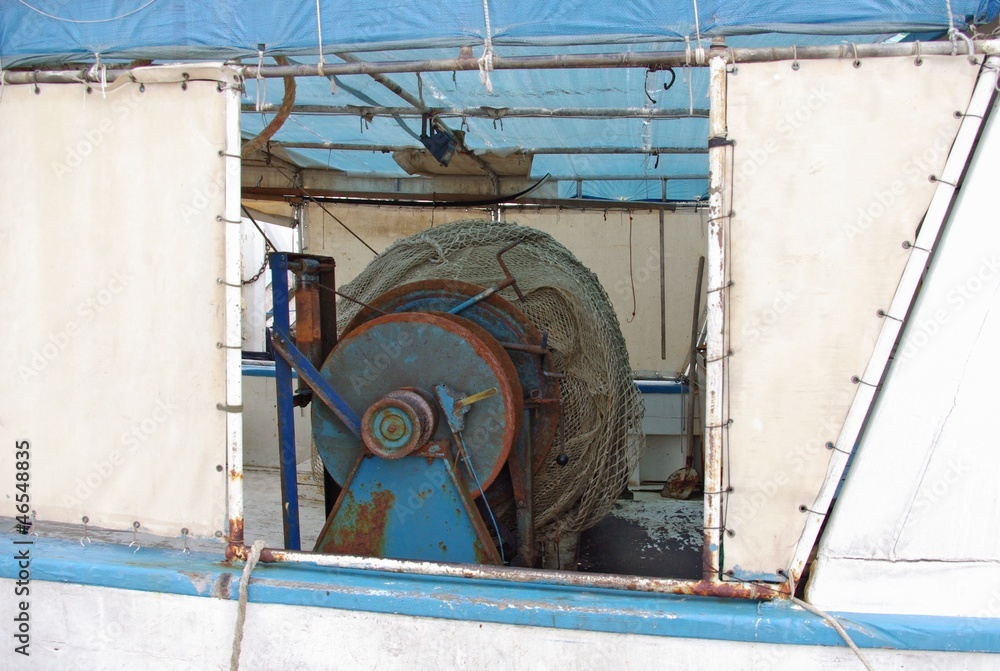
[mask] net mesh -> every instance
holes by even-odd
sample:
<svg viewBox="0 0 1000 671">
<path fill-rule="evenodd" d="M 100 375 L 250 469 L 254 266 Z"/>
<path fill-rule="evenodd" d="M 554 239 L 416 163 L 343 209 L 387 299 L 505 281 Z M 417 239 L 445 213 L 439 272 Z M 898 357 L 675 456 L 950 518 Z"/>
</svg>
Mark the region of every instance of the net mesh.
<svg viewBox="0 0 1000 671">
<path fill-rule="evenodd" d="M 533 502 L 536 532 L 540 541 L 557 541 L 563 535 L 584 530 L 604 516 L 624 488 L 645 444 L 640 429 L 643 408 L 641 397 L 634 384 L 625 343 L 612 305 L 596 276 L 575 258 L 572 253 L 546 233 L 509 222 L 466 220 L 434 228 L 399 240 L 372 261 L 355 279 L 341 289 L 344 293 L 365 302 L 401 284 L 430 279 L 456 279 L 488 287 L 504 277 L 495 257 L 500 249 L 518 240 L 522 243 L 502 256 L 526 298 L 521 303 L 510 288 L 500 294 L 514 302 L 540 331 L 547 331 L 554 368 L 567 376 L 561 382 L 562 421 L 552 453 L 562 452 L 570 458 L 565 467 L 548 458 L 533 480 Z M 359 305 L 342 300 L 338 304 L 339 329 L 343 329 L 358 311 Z"/>
</svg>

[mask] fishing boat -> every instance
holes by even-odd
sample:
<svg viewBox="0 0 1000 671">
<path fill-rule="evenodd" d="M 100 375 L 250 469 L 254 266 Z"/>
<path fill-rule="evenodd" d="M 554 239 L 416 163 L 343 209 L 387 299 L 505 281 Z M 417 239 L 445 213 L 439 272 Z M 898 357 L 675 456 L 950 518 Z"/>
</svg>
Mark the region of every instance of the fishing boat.
<svg viewBox="0 0 1000 671">
<path fill-rule="evenodd" d="M 399 3 L 388 21 L 371 8 L 336 2 L 228 5 L 109 0 L 75 4 L 0 1 L 0 272 L 5 290 L 0 418 L 0 577 L 5 669 L 350 669 L 471 668 L 996 669 L 1000 648 L 999 438 L 989 425 L 1000 332 L 1000 230 L 991 196 L 1000 166 L 998 2 L 806 3 Z"/>
</svg>

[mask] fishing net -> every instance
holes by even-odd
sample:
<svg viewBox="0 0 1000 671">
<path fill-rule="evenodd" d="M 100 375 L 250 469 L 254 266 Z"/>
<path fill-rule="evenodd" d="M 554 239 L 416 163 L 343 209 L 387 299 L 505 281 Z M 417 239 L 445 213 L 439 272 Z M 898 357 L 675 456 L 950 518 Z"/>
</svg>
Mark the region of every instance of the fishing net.
<svg viewBox="0 0 1000 671">
<path fill-rule="evenodd" d="M 640 428 L 643 405 L 633 380 L 625 343 L 610 300 L 595 275 L 547 233 L 508 222 L 467 220 L 439 226 L 397 241 L 375 259 L 341 291 L 365 303 L 400 284 L 430 279 L 455 279 L 487 287 L 504 278 L 495 258 L 498 250 L 519 239 L 522 243 L 503 255 L 526 299 L 518 302 L 512 288 L 501 293 L 516 304 L 540 331 L 547 331 L 554 368 L 567 376 L 561 382 L 561 442 L 552 452 L 563 451 L 570 459 L 564 467 L 549 458 L 535 475 L 533 498 L 536 532 L 541 541 L 557 542 L 562 535 L 583 531 L 604 516 L 623 489 L 635 467 L 644 443 Z M 359 309 L 359 305 L 342 300 L 338 304 L 339 329 L 343 329 Z M 511 510 L 501 510 L 505 517 L 513 514 Z"/>
</svg>

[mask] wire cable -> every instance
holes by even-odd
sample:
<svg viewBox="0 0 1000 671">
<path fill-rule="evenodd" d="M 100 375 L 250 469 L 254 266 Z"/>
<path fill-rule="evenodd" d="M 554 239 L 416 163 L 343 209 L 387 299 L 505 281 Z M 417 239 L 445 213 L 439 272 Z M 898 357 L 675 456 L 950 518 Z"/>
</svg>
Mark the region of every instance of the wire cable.
<svg viewBox="0 0 1000 671">
<path fill-rule="evenodd" d="M 295 180 L 277 166 L 272 166 L 276 170 L 287 178 L 294 188 L 298 190 L 311 201 L 313 202 L 340 225 L 349 233 L 366 247 L 376 256 L 380 255 L 377 251 L 335 215 L 323 206 L 322 202 L 316 198 L 305 189 L 295 184 Z"/>
<path fill-rule="evenodd" d="M 483 503 L 490 517 L 497 535 L 499 549 L 502 561 L 506 565 L 506 560 L 503 549 L 503 542 L 499 527 L 488 501 L 483 487 L 473 467 L 470 456 L 467 450 L 460 432 L 456 432 L 456 436 L 461 446 L 462 452 L 465 457 L 464 462 L 474 479 L 481 494 Z"/>
<path fill-rule="evenodd" d="M 265 232 L 246 207 L 241 204 L 241 208 L 244 213 L 251 221 L 263 237 L 266 244 L 272 251 L 276 252 L 280 251 L 276 247 L 270 240 Z"/>
<path fill-rule="evenodd" d="M 125 18 L 141 11 L 153 4 L 157 0 L 150 0 L 145 4 L 129 12 L 111 18 L 96 20 L 79 20 L 64 18 L 47 13 L 22 0 L 17 1 L 29 9 L 48 18 L 58 21 L 76 24 L 95 24 L 111 22 Z"/>
</svg>

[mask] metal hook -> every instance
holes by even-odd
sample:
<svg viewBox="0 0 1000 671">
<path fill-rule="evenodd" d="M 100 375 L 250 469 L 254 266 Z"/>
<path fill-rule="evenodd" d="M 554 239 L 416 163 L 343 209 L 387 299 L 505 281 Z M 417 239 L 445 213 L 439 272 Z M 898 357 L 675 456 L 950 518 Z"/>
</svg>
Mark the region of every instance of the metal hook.
<svg viewBox="0 0 1000 671">
<path fill-rule="evenodd" d="M 648 77 L 652 70 L 651 68 L 646 70 L 644 77 L 644 92 L 646 96 L 653 105 L 658 104 L 657 101 L 650 96 L 648 88 Z"/>
<path fill-rule="evenodd" d="M 187 544 L 187 537 L 189 533 L 189 529 L 185 527 L 181 529 L 181 532 L 183 540 L 183 546 L 182 553 L 186 554 L 190 554 L 190 550 Z"/>
<path fill-rule="evenodd" d="M 86 544 L 90 544 L 92 542 L 87 533 L 87 527 L 89 520 L 89 516 L 82 516 L 83 530 L 83 536 L 80 540 L 81 546 L 86 547 Z"/>
<path fill-rule="evenodd" d="M 133 528 L 133 539 L 130 543 L 128 547 L 132 547 L 135 546 L 134 555 L 141 547 L 137 538 L 137 532 L 141 525 L 139 521 L 134 521 L 132 526 Z"/>
<path fill-rule="evenodd" d="M 519 245 L 523 242 L 523 238 L 512 243 L 499 250 L 496 256 L 497 261 L 505 275 L 505 280 L 499 284 L 500 289 L 510 286 L 512 287 L 521 301 L 526 300 L 519 287 L 515 278 L 502 259 L 502 255 Z"/>
</svg>

